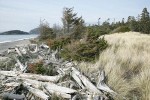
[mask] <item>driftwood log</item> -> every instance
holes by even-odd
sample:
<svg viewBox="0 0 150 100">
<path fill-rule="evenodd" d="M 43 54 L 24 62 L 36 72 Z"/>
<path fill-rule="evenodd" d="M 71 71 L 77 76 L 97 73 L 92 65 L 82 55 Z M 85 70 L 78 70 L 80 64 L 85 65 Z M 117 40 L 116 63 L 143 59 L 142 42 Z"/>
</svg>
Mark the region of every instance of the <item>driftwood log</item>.
<svg viewBox="0 0 150 100">
<path fill-rule="evenodd" d="M 42 81 L 53 82 L 57 82 L 62 76 L 63 78 L 63 75 L 49 76 L 48 76 L 44 75 L 46 76 L 37 74 L 25 73 L 10 71 L 0 71 L 0 74 L 7 76 L 15 77 L 22 78 L 32 79 Z"/>
<path fill-rule="evenodd" d="M 24 83 L 32 86 L 36 88 L 43 87 L 51 94 L 55 94 L 64 98 L 71 98 L 71 95 L 70 94 L 78 92 L 76 90 L 65 87 L 59 86 L 55 84 L 48 82 L 40 82 L 35 80 L 25 79 Z"/>
<path fill-rule="evenodd" d="M 96 86 L 91 83 L 88 78 L 81 74 L 78 70 L 73 67 L 72 68 L 72 72 L 74 76 L 73 77 L 79 85 L 83 87 L 84 85 L 84 88 L 88 89 L 92 94 L 96 94 L 101 96 L 105 98 L 108 98 L 104 95 L 103 94 L 100 90 L 98 90 Z M 75 79 L 74 77 L 75 75 Z M 80 80 L 80 81 L 79 82 L 79 80 Z"/>
<path fill-rule="evenodd" d="M 97 88 L 104 91 L 108 92 L 112 94 L 118 94 L 115 92 L 106 85 L 104 81 L 105 77 L 105 72 L 103 71 L 102 70 L 99 74 L 99 78 L 98 76 L 99 80 L 98 78 Z"/>
<path fill-rule="evenodd" d="M 25 83 L 24 81 L 23 86 L 25 87 L 29 90 L 28 91 L 35 95 L 37 97 L 41 98 L 43 100 L 48 100 L 49 96 L 47 95 L 41 90 L 31 87 L 30 87 L 29 83 Z"/>
</svg>

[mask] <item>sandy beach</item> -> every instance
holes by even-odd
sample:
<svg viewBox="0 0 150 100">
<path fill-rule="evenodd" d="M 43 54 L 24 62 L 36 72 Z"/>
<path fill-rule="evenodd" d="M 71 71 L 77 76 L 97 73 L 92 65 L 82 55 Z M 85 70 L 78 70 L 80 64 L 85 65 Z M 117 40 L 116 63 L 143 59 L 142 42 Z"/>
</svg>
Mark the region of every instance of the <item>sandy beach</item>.
<svg viewBox="0 0 150 100">
<path fill-rule="evenodd" d="M 20 40 L 12 42 L 10 42 L 0 43 L 0 53 L 5 51 L 9 48 L 11 48 L 16 46 L 20 46 L 23 45 L 21 46 L 30 44 L 30 40 L 28 39 L 23 39 L 25 40 Z"/>
</svg>

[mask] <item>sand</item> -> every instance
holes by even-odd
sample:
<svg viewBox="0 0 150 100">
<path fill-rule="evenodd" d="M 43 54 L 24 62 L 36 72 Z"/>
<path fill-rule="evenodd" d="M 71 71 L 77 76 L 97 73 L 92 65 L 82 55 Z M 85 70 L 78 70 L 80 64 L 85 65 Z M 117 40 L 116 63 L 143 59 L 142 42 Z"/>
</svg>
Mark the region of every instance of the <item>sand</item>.
<svg viewBox="0 0 150 100">
<path fill-rule="evenodd" d="M 0 53 L 1 53 L 5 51 L 9 48 L 12 48 L 16 46 L 21 46 L 30 44 L 30 40 L 29 39 L 26 39 L 22 40 L 11 42 L 0 43 Z"/>
</svg>

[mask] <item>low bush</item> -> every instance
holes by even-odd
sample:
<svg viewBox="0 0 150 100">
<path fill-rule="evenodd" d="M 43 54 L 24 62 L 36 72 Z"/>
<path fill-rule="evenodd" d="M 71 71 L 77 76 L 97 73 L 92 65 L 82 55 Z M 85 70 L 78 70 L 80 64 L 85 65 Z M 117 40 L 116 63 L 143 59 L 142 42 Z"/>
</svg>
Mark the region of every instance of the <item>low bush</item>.
<svg viewBox="0 0 150 100">
<path fill-rule="evenodd" d="M 127 32 L 131 31 L 129 27 L 127 26 L 121 26 L 117 28 L 112 31 L 111 33 L 116 33 L 123 32 Z"/>
<path fill-rule="evenodd" d="M 47 40 L 47 43 L 50 48 L 54 50 L 58 49 L 59 48 L 60 49 L 64 47 L 66 45 L 70 43 L 71 43 L 71 41 L 70 37 L 59 37 L 57 38 L 52 40 L 52 39 Z"/>
<path fill-rule="evenodd" d="M 42 64 L 44 63 L 41 61 L 40 62 L 34 63 L 32 63 L 28 64 L 28 67 L 27 72 L 33 73 L 36 74 L 41 74 L 53 76 L 51 75 L 57 75 L 58 74 L 57 71 L 52 64 L 46 66 Z"/>
<path fill-rule="evenodd" d="M 39 62 L 37 63 L 29 64 L 28 67 L 29 65 L 28 70 L 28 72 L 38 74 L 45 74 L 46 72 L 46 70 L 43 66 L 43 62 Z"/>
<path fill-rule="evenodd" d="M 94 40 L 88 41 L 84 43 L 76 42 L 72 44 L 65 46 L 62 51 L 61 54 L 62 57 L 68 60 L 83 61 L 87 61 L 91 62 L 95 61 L 96 58 L 98 58 L 100 53 L 105 49 L 106 49 L 108 45 L 107 42 L 104 38 L 104 37 L 98 40 Z"/>
</svg>

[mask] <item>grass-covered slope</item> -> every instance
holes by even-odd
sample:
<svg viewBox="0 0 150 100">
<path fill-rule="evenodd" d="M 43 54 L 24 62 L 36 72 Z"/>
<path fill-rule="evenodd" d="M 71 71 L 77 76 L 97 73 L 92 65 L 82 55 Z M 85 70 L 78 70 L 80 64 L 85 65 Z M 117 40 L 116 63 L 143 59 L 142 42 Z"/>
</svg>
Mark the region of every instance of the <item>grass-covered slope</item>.
<svg viewBox="0 0 150 100">
<path fill-rule="evenodd" d="M 93 72 L 98 70 L 99 69 L 103 69 L 106 73 L 107 80 L 107 84 L 115 91 L 119 94 L 116 98 L 116 100 L 128 99 L 133 100 L 150 100 L 150 35 L 142 34 L 135 32 L 127 32 L 125 33 L 119 33 L 107 35 L 106 34 L 105 38 L 111 46 L 102 52 L 100 56 L 98 61 L 95 64 L 81 63 L 79 67 L 85 74 L 93 73 Z"/>
</svg>

